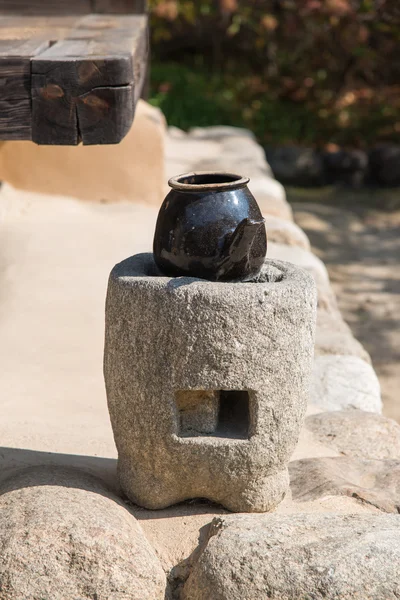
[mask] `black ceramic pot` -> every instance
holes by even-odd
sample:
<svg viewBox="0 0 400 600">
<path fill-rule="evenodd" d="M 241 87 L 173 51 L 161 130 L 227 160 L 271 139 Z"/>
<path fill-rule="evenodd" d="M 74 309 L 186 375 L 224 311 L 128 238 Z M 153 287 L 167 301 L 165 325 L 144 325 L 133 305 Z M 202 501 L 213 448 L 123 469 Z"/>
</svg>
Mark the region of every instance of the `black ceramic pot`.
<svg viewBox="0 0 400 600">
<path fill-rule="evenodd" d="M 190 276 L 216 281 L 246 281 L 257 277 L 266 256 L 267 242 L 264 220 L 257 203 L 247 186 L 250 179 L 227 173 L 189 173 L 170 179 L 169 184 L 172 189 L 163 202 L 158 217 L 154 240 L 154 256 L 156 264 L 162 273 L 169 276 Z"/>
</svg>

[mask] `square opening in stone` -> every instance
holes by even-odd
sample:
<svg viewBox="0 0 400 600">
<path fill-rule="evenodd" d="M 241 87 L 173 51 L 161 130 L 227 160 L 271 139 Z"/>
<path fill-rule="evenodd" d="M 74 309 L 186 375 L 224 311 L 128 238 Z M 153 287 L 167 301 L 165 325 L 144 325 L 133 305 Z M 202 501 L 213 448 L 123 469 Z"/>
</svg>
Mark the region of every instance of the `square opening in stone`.
<svg viewBox="0 0 400 600">
<path fill-rule="evenodd" d="M 217 429 L 219 437 L 232 437 L 246 439 L 249 437 L 249 425 L 250 421 L 249 400 L 249 393 L 246 391 L 219 391 L 219 406 L 218 425 Z"/>
<path fill-rule="evenodd" d="M 175 399 L 178 412 L 178 433 L 181 437 L 212 436 L 239 439 L 249 439 L 250 416 L 248 391 L 224 390 L 178 390 L 175 395 Z"/>
</svg>

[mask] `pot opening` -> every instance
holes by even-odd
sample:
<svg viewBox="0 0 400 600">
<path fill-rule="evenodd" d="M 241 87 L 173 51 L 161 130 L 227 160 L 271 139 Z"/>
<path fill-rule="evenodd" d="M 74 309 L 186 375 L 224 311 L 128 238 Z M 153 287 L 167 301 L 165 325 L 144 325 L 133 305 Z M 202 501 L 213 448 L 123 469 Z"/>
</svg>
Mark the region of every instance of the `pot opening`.
<svg viewBox="0 0 400 600">
<path fill-rule="evenodd" d="M 214 190 L 237 189 L 241 187 L 245 187 L 250 179 L 236 174 L 220 172 L 199 172 L 197 173 L 190 173 L 179 175 L 169 180 L 169 185 L 174 189 L 184 191 L 201 191 Z"/>
</svg>

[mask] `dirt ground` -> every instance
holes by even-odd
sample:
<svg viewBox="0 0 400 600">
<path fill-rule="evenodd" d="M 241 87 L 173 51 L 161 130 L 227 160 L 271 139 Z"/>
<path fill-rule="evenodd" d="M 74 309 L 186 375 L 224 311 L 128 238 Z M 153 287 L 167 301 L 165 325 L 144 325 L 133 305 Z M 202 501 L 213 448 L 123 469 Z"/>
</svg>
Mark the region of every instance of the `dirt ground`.
<svg viewBox="0 0 400 600">
<path fill-rule="evenodd" d="M 309 237 L 314 252 L 325 262 L 343 315 L 357 338 L 369 352 L 381 384 L 385 415 L 400 421 L 400 210 L 391 211 L 377 210 L 368 205 L 357 204 L 339 205 L 311 202 L 292 202 L 296 222 L 302 227 Z"/>
</svg>

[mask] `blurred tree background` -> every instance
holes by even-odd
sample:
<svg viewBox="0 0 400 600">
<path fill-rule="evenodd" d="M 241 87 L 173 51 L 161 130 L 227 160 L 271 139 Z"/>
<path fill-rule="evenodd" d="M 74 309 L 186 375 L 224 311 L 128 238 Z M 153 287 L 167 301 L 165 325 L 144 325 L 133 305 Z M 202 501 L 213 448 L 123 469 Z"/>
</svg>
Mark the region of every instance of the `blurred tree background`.
<svg viewBox="0 0 400 600">
<path fill-rule="evenodd" d="M 164 111 L 170 124 L 185 129 L 189 127 L 226 124 L 251 128 L 262 144 L 279 144 L 294 143 L 323 147 L 332 144 L 363 149 L 376 141 L 398 141 L 400 133 L 400 1 L 393 0 L 151 0 L 152 74 L 150 101 Z"/>
</svg>

